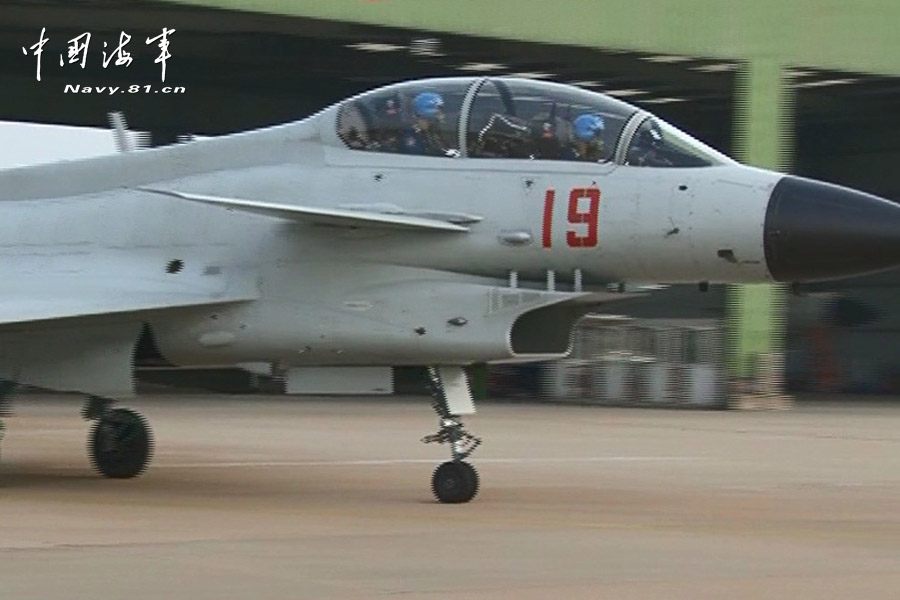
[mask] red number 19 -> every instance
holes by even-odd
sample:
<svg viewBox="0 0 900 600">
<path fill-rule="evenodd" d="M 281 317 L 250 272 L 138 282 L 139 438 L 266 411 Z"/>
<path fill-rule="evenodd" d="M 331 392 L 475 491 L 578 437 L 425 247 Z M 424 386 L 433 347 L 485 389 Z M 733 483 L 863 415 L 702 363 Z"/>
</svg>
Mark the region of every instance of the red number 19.
<svg viewBox="0 0 900 600">
<path fill-rule="evenodd" d="M 592 248 L 598 246 L 598 220 L 600 197 L 600 190 L 596 188 L 573 188 L 570 193 L 567 217 L 569 225 L 587 224 L 587 231 L 585 235 L 581 235 L 571 226 L 566 233 L 566 242 L 569 247 L 576 248 Z M 542 246 L 549 249 L 552 245 L 552 225 L 553 207 L 555 199 L 555 189 L 547 189 L 545 197 L 542 236 Z M 580 201 L 587 198 L 588 204 L 586 212 Z"/>
</svg>

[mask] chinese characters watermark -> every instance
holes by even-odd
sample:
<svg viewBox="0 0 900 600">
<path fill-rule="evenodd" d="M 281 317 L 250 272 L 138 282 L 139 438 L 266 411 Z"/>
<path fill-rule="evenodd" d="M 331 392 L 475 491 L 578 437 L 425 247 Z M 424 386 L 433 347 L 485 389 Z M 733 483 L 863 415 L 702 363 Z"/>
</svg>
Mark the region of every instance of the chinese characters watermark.
<svg viewBox="0 0 900 600">
<path fill-rule="evenodd" d="M 39 40 L 37 43 L 29 47 L 33 52 L 37 59 L 37 73 L 36 77 L 38 81 L 41 81 L 41 58 L 44 46 L 49 39 L 45 37 L 46 28 L 42 28 Z M 27 56 L 29 51 L 24 47 L 22 47 L 23 53 Z"/>
<path fill-rule="evenodd" d="M 79 64 L 82 69 L 86 68 L 92 36 L 91 32 L 85 32 L 69 40 L 65 58 L 61 52 L 59 56 L 59 63 L 61 67 L 67 64 Z M 112 62 L 115 67 L 129 67 L 133 61 L 133 57 L 126 47 L 133 37 L 122 30 L 119 36 L 118 44 L 112 52 L 107 53 L 108 42 L 103 41 L 102 66 L 105 70 Z M 161 65 L 161 81 L 166 82 L 167 60 L 173 56 L 169 51 L 170 41 L 169 37 L 177 30 L 163 26 L 161 34 L 146 38 L 145 45 L 155 44 L 160 51 L 153 63 Z M 46 28 L 42 28 L 38 42 L 28 47 L 22 46 L 22 53 L 28 57 L 29 53 L 36 59 L 36 80 L 41 82 L 42 66 L 42 56 L 44 52 L 44 47 L 50 39 L 46 34 Z"/>
<path fill-rule="evenodd" d="M 168 51 L 169 42 L 168 39 L 168 35 L 175 32 L 175 29 L 168 29 L 164 27 L 161 34 L 152 38 L 146 38 L 146 44 L 150 44 L 159 40 L 158 46 L 160 50 L 160 54 L 153 63 L 162 63 L 162 81 L 165 82 L 166 70 L 166 60 L 171 57 Z"/>
<path fill-rule="evenodd" d="M 123 31 L 120 35 L 119 44 L 114 51 L 107 56 L 106 49 L 103 50 L 103 69 L 107 68 L 111 60 L 115 57 L 115 66 L 124 66 L 128 67 L 132 62 L 131 54 L 124 49 L 127 44 L 131 40 L 131 36 Z M 104 42 L 104 48 L 107 48 L 107 42 Z"/>
<path fill-rule="evenodd" d="M 87 61 L 87 56 L 91 38 L 91 35 L 88 31 L 78 36 L 69 40 L 69 45 L 67 50 L 69 63 L 77 63 L 79 55 L 81 56 L 81 68 L 84 69 Z M 60 66 L 64 66 L 62 54 L 60 54 Z"/>
</svg>

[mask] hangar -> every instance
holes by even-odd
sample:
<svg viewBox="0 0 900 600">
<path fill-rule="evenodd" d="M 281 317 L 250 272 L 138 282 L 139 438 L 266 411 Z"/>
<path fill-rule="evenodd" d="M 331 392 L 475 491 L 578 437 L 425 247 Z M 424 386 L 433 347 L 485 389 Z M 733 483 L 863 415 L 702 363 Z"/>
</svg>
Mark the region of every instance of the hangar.
<svg viewBox="0 0 900 600">
<path fill-rule="evenodd" d="M 856 187 L 898 201 L 900 196 L 893 168 L 900 154 L 898 103 L 900 96 L 900 65 L 892 26 L 900 16 L 900 7 L 883 6 L 878 13 L 859 9 L 862 2 L 759 2 L 682 0 L 588 3 L 566 0 L 551 5 L 534 0 L 482 3 L 472 0 L 421 2 L 415 0 L 265 1 L 236 3 L 219 0 L 180 2 L 89 0 L 85 2 L 14 0 L 0 7 L 0 49 L 8 59 L 0 105 L 1 120 L 104 126 L 108 110 L 123 110 L 133 128 L 151 132 L 153 144 L 173 143 L 186 134 L 216 135 L 300 118 L 353 93 L 402 79 L 459 74 L 507 74 L 568 82 L 613 95 L 654 112 L 743 161 Z M 731 375 L 738 377 L 751 373 L 757 354 L 785 351 L 788 380 L 795 388 L 900 392 L 900 361 L 892 351 L 900 340 L 900 318 L 891 314 L 900 293 L 900 275 L 895 272 L 809 288 L 813 295 L 795 297 L 774 286 L 734 286 L 701 294 L 693 287 L 678 287 L 636 301 L 625 310 L 640 317 L 724 317 L 730 330 Z M 66 93 L 65 85 L 141 85 L 161 79 L 156 46 L 141 43 L 165 28 L 173 28 L 166 84 L 185 87 L 186 94 L 104 96 Z M 98 53 L 103 42 L 113 45 L 123 31 L 133 36 L 133 63 L 127 68 L 104 67 Z M 83 68 L 63 58 L 68 40 L 90 31 L 96 49 Z M 21 50 L 36 43 L 44 27 L 48 38 L 41 82 L 35 79 L 35 57 Z M 795 28 L 806 14 L 811 27 Z"/>
</svg>

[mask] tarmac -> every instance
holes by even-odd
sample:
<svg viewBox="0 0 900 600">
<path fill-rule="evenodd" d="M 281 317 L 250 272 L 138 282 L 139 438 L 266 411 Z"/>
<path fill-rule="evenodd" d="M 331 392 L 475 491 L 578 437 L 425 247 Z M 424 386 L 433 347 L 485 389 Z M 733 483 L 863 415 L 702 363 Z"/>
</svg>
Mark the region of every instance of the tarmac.
<svg viewBox="0 0 900 600">
<path fill-rule="evenodd" d="M 310 399 L 258 396 L 148 396 L 127 404 L 147 414 L 157 437 L 155 463 L 145 475 L 133 480 L 105 480 L 93 474 L 84 453 L 87 424 L 79 419 L 77 397 L 28 395 L 7 422 L 0 473 L 0 597 L 4 599 L 291 599 L 295 598 L 622 599 L 899 598 L 900 589 L 900 403 L 802 403 L 790 412 L 736 412 L 628 409 L 540 404 L 483 403 L 466 424 L 486 441 L 471 460 L 481 472 L 481 493 L 470 505 L 440 505 L 431 498 L 430 474 L 449 451 L 418 442 L 437 427 L 426 398 Z"/>
</svg>

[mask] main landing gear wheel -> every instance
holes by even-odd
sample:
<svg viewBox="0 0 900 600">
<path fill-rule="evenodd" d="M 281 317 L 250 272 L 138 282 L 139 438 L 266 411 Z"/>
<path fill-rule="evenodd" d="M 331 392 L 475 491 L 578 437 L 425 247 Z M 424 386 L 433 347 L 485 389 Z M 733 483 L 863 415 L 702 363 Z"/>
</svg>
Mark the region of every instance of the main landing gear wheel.
<svg viewBox="0 0 900 600">
<path fill-rule="evenodd" d="M 15 381 L 0 379 L 0 441 L 1 443 L 5 432 L 5 424 L 1 419 L 8 416 L 11 414 L 11 400 L 16 391 L 17 391 L 18 385 Z"/>
<path fill-rule="evenodd" d="M 463 461 L 450 461 L 440 464 L 435 470 L 432 477 L 432 490 L 435 497 L 440 503 L 467 503 L 477 495 L 479 488 L 479 477 L 476 469 L 468 463 Z"/>
<path fill-rule="evenodd" d="M 94 468 L 103 476 L 111 478 L 131 478 L 142 474 L 149 465 L 153 450 L 152 434 L 145 417 L 135 411 L 125 408 L 117 408 L 108 410 L 96 420 L 89 435 L 88 444 L 88 454 Z"/>
</svg>

